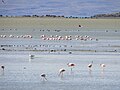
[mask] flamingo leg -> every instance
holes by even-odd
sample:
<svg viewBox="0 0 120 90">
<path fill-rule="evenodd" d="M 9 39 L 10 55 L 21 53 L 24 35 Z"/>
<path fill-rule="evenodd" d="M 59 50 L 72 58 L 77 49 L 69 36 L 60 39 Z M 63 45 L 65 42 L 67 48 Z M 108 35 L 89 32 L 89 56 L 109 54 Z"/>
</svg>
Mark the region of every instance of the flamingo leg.
<svg viewBox="0 0 120 90">
<path fill-rule="evenodd" d="M 47 78 L 45 76 L 44 79 L 45 80 L 47 81 Z"/>
<path fill-rule="evenodd" d="M 61 71 L 58 75 L 59 77 L 61 75 Z"/>
<path fill-rule="evenodd" d="M 104 66 L 102 69 L 102 72 L 104 72 Z"/>
<path fill-rule="evenodd" d="M 61 74 L 61 78 L 63 78 L 63 71 Z"/>
</svg>

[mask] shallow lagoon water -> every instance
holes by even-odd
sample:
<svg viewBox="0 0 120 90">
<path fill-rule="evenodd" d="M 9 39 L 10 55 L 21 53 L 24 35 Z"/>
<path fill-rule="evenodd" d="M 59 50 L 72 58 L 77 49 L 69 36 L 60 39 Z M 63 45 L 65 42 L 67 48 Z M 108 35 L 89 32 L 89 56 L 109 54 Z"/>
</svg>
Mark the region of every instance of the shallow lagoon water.
<svg viewBox="0 0 120 90">
<path fill-rule="evenodd" d="M 0 64 L 1 64 L 5 65 L 5 69 L 4 73 L 0 68 L 0 90 L 74 90 L 120 90 L 120 57 L 120 33 L 119 28 L 116 33 L 115 31 L 116 29 L 112 30 L 108 30 L 108 32 L 105 31 L 107 30 L 80 30 L 76 31 L 76 30 L 69 31 L 62 30 L 59 32 L 55 32 L 54 30 L 49 32 L 47 30 L 43 31 L 30 29 L 30 31 L 24 30 L 25 29 L 9 30 L 6 29 L 2 30 L 1 28 L 0 34 L 2 35 L 7 34 L 7 38 L 0 38 L 0 45 L 13 45 L 13 47 L 4 47 L 6 50 L 2 50 L 3 47 L 1 47 L 0 48 Z M 40 35 L 43 35 L 41 34 L 46 34 L 47 36 L 54 35 L 63 35 L 61 36 L 70 35 L 74 36 L 77 35 L 88 35 L 94 38 L 98 38 L 98 41 L 93 40 L 91 41 L 85 41 L 75 40 L 67 41 L 65 40 L 61 41 L 41 40 Z M 8 38 L 8 36 L 11 34 L 16 36 L 19 35 L 31 34 L 34 37 L 30 39 L 18 38 Z M 58 76 L 58 72 L 60 68 L 65 68 L 66 70 L 64 74 L 64 77 L 62 78 Z M 68 68 L 66 64 L 70 62 L 75 63 L 76 65 L 73 69 L 71 73 L 69 66 Z M 41 77 L 39 75 L 43 73 L 47 74 L 47 81 L 43 81 Z M 92 71 L 89 71 L 87 65 L 93 61 L 93 64 Z M 51 49 L 63 50 L 66 49 L 66 51 L 49 52 L 50 48 Z M 102 63 L 106 64 L 105 70 L 103 71 L 101 70 L 100 65 Z M 29 54 L 31 54 L 35 55 L 35 58 L 30 60 L 29 58 Z M 28 49 L 28 45 L 32 45 L 32 48 Z M 38 51 L 42 49 L 49 50 L 47 51 Z M 73 54 L 69 54 L 69 51 L 73 52 L 71 53 Z M 42 45 L 40 46 L 35 46 L 37 45 Z M 33 50 L 36 48 L 38 50 Z M 64 46 L 67 45 L 67 47 Z"/>
<path fill-rule="evenodd" d="M 120 82 L 119 77 L 120 79 L 120 69 L 119 71 L 120 65 L 120 60 L 119 62 L 120 55 L 112 54 L 114 55 L 102 55 L 104 54 L 98 55 L 88 55 L 85 54 L 81 55 L 36 55 L 35 58 L 30 61 L 28 55 L 0 55 L 1 61 L 0 59 L 0 63 L 2 63 L 5 65 L 5 69 L 4 74 L 1 69 L 0 82 L 0 89 L 3 90 L 39 90 L 37 89 L 42 90 L 74 90 L 72 89 L 79 90 L 104 90 L 119 90 L 120 88 L 119 84 Z M 66 71 L 63 78 L 61 78 L 58 76 L 58 72 L 60 68 L 64 68 L 67 70 Z M 76 66 L 74 67 L 72 72 L 71 72 L 69 67 L 67 67 L 67 63 L 69 62 L 73 62 L 76 63 Z M 40 76 L 41 73 L 46 73 L 48 81 L 43 81 Z M 87 67 L 87 66 L 92 60 L 93 62 L 93 66 L 92 71 L 89 71 Z M 105 63 L 106 65 L 106 67 L 104 71 L 102 71 L 99 65 L 101 63 Z"/>
</svg>

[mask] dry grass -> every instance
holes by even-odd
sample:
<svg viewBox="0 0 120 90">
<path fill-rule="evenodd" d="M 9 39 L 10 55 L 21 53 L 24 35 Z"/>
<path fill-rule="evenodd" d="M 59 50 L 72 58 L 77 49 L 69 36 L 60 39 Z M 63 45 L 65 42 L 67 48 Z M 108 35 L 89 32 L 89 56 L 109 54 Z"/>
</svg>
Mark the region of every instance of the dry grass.
<svg viewBox="0 0 120 90">
<path fill-rule="evenodd" d="M 120 30 L 120 19 L 73 19 L 57 18 L 0 18 L 0 26 L 1 30 L 3 28 L 29 28 L 27 29 L 32 28 L 38 29 L 36 28 L 43 29 L 62 29 L 60 30 L 64 29 L 65 31 L 65 29 L 69 30 L 74 29 L 72 30 L 76 29 L 74 30 L 78 29 L 87 30 L 97 29 L 95 30 L 99 29 L 97 30 L 103 29 L 116 30 Z M 82 25 L 83 27 L 84 28 L 79 28 L 79 25 Z"/>
</svg>

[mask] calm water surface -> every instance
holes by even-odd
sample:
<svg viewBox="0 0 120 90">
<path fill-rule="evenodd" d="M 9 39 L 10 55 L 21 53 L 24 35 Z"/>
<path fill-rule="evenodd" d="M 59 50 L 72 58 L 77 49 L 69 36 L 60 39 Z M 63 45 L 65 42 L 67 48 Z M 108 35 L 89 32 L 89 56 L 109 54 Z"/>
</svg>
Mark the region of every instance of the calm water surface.
<svg viewBox="0 0 120 90">
<path fill-rule="evenodd" d="M 82 35 L 88 35 L 92 37 L 94 37 L 98 39 L 98 41 L 92 40 L 94 41 L 81 41 L 77 40 L 65 41 L 45 41 L 40 39 L 40 35 L 44 34 L 45 32 L 43 33 L 37 33 L 37 31 L 33 33 L 34 38 L 30 39 L 24 39 L 18 38 L 20 39 L 12 38 L 0 38 L 0 45 L 13 45 L 13 47 L 5 47 L 4 48 L 8 50 L 2 50 L 3 47 L 1 47 L 0 48 L 0 66 L 1 64 L 5 65 L 5 69 L 3 72 L 0 68 L 0 90 L 120 90 L 120 36 L 120 31 L 116 32 L 113 31 L 105 32 L 105 30 L 99 31 L 94 31 L 90 30 L 92 31 L 68 32 L 60 32 L 59 35 L 67 35 L 71 34 L 73 36 L 77 35 L 75 34 Z M 34 51 L 34 47 L 39 50 L 40 49 L 50 50 L 51 49 L 64 49 L 62 50 L 67 49 L 67 51 L 63 52 L 64 51 L 58 52 L 46 52 Z M 58 76 L 58 72 L 60 68 L 65 68 L 64 77 L 62 78 Z M 66 64 L 70 62 L 75 63 L 76 65 L 73 69 L 72 73 L 70 69 L 70 68 L 66 66 L 68 65 Z M 15 32 L 11 33 L 7 32 L 1 32 L 1 35 L 2 34 L 11 35 L 9 34 L 17 35 L 21 35 L 21 33 L 19 33 Z M 87 65 L 93 61 L 93 64 L 92 71 L 88 71 Z M 46 75 L 47 81 L 43 81 L 41 77 L 39 75 L 43 73 L 47 74 Z M 106 64 L 104 71 L 101 70 L 100 65 L 102 63 Z M 31 54 L 35 55 L 34 59 L 29 60 L 29 54 Z M 32 45 L 33 50 L 27 50 L 29 45 Z M 58 33 L 52 32 L 52 34 L 54 34 L 55 35 Z M 46 33 L 50 36 L 51 34 L 51 33 Z M 72 54 L 68 53 L 72 50 Z M 28 32 L 22 32 L 25 34 Z M 35 46 L 37 45 L 43 45 L 41 46 Z M 77 51 L 77 50 L 81 50 L 82 51 Z M 96 50 L 96 52 L 92 51 Z M 67 47 L 64 46 L 67 45 Z M 20 46 L 23 45 L 22 47 Z"/>
<path fill-rule="evenodd" d="M 0 63 L 4 64 L 5 65 L 5 69 L 4 73 L 1 69 L 0 74 L 0 90 L 49 90 L 74 90 L 72 89 L 79 90 L 114 90 L 119 90 L 120 88 L 119 83 L 120 85 L 120 79 L 119 81 L 120 75 L 120 69 L 119 71 L 120 65 L 120 59 L 119 61 L 120 55 L 112 54 L 114 55 L 85 55 L 87 54 L 79 55 L 36 55 L 35 58 L 30 61 L 28 55 L 19 55 L 13 54 L 15 55 L 0 55 L 1 61 L 0 59 Z M 65 68 L 66 70 L 63 78 L 58 77 L 58 72 L 60 68 Z M 74 67 L 72 72 L 71 73 L 69 66 L 68 68 L 66 64 L 69 62 L 73 62 L 76 63 L 76 66 Z M 41 73 L 46 73 L 48 81 L 43 81 L 40 76 Z M 87 66 L 92 60 L 93 62 L 93 64 L 92 71 L 89 71 L 87 67 Z M 99 65 L 101 63 L 105 63 L 106 65 L 106 67 L 104 71 L 102 71 Z"/>
</svg>

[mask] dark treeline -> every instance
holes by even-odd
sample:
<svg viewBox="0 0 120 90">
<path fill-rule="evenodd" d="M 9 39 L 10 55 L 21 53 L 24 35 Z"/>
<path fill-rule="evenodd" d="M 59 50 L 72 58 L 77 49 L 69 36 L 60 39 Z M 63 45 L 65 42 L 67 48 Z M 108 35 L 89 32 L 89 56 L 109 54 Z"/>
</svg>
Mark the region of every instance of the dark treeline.
<svg viewBox="0 0 120 90">
<path fill-rule="evenodd" d="M 89 17 L 76 17 L 72 16 L 66 17 L 63 15 L 59 16 L 61 15 L 56 16 L 58 15 L 40 15 L 42 16 L 38 15 L 26 15 L 18 16 L 14 16 L 10 15 L 12 16 L 8 15 L 10 16 L 6 15 L 0 15 L 0 17 L 45 17 L 58 18 L 91 18 Z"/>
<path fill-rule="evenodd" d="M 93 16 L 87 17 L 76 17 L 72 16 L 66 17 L 63 15 L 59 16 L 61 15 L 56 16 L 58 15 L 24 15 L 18 16 L 14 16 L 10 15 L 12 16 L 8 15 L 10 16 L 6 15 L 0 15 L 0 17 L 45 17 L 58 18 L 79 18 L 83 19 L 96 18 L 120 18 L 120 12 L 116 13 L 108 14 L 98 14 Z"/>
<path fill-rule="evenodd" d="M 93 18 L 120 18 L 120 12 L 116 12 L 118 13 L 105 14 L 98 14 L 90 17 Z"/>
</svg>

